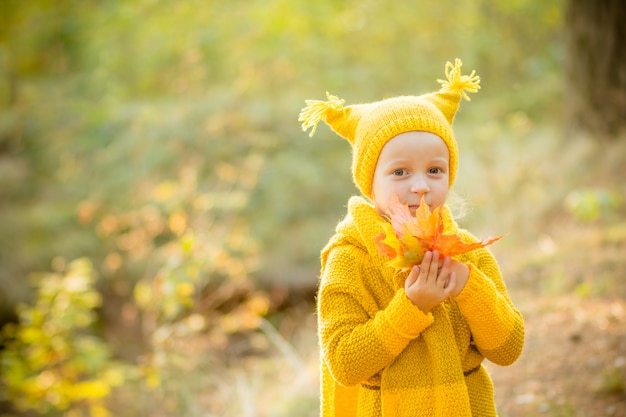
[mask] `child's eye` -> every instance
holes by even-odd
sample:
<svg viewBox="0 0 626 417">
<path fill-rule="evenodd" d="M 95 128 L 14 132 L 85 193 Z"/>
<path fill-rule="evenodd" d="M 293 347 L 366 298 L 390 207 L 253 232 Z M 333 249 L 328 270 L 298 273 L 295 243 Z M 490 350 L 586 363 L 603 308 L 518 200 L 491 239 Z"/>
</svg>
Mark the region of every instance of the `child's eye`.
<svg viewBox="0 0 626 417">
<path fill-rule="evenodd" d="M 441 168 L 433 167 L 429 169 L 429 173 L 432 174 L 438 174 L 442 172 Z"/>
<path fill-rule="evenodd" d="M 392 175 L 396 176 L 400 176 L 404 175 L 406 171 L 403 169 L 397 169 L 392 172 Z"/>
</svg>

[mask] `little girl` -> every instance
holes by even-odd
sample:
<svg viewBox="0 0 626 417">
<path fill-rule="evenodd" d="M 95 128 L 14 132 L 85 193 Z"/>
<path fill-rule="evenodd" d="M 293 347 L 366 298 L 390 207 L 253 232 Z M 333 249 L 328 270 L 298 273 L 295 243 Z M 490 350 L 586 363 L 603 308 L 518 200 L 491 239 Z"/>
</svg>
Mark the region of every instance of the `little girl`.
<svg viewBox="0 0 626 417">
<path fill-rule="evenodd" d="M 363 196 L 349 199 L 347 215 L 321 253 L 321 272 L 317 302 L 318 328 L 321 351 L 321 413 L 323 417 L 376 416 L 439 416 L 443 417 L 496 416 L 492 381 L 482 363 L 485 358 L 498 365 L 510 365 L 521 355 L 524 339 L 524 319 L 510 300 L 496 260 L 488 249 L 482 248 L 451 258 L 427 251 L 421 263 L 405 273 L 397 273 L 387 265 L 389 259 L 380 253 L 375 237 L 382 231 L 380 223 L 390 217 L 391 196 L 395 195 L 414 214 L 423 198 L 430 208 L 440 207 L 444 220 L 444 233 L 459 235 L 464 242 L 479 241 L 467 231 L 459 228 L 444 202 L 457 174 L 458 154 L 452 123 L 462 98 L 479 89 L 479 77 L 474 74 L 461 76 L 461 61 L 457 59 L 454 64 L 446 63 L 446 79 L 438 92 L 417 96 L 402 96 L 367 104 L 344 106 L 344 101 L 328 94 L 328 101 L 307 101 L 299 120 L 305 130 L 324 120 L 335 132 L 349 141 L 353 148 L 352 171 L 354 181 Z"/>
</svg>

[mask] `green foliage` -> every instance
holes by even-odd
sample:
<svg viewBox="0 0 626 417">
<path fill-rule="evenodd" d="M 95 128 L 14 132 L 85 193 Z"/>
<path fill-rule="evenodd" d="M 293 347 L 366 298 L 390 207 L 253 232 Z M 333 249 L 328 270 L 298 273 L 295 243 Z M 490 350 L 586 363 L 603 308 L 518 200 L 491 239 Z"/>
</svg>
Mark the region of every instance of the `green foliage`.
<svg viewBox="0 0 626 417">
<path fill-rule="evenodd" d="M 482 92 L 459 114 L 463 128 L 478 121 L 478 128 L 464 130 L 462 148 L 470 162 L 460 186 L 487 183 L 489 189 L 507 189 L 493 209 L 501 213 L 518 191 L 532 196 L 540 180 L 527 173 L 526 164 L 511 167 L 503 148 L 528 146 L 535 124 L 558 114 L 561 85 L 560 0 L 538 2 L 529 0 L 411 2 L 374 0 L 267 1 L 43 0 L 0 2 L 0 216 L 4 232 L 0 236 L 0 307 L 13 308 L 14 299 L 24 301 L 19 325 L 6 326 L 5 335 L 12 341 L 3 360 L 12 398 L 56 380 L 102 384 L 93 398 L 83 399 L 62 390 L 53 398 L 33 397 L 35 390 L 20 398 L 21 407 L 43 411 L 101 406 L 109 396 L 139 415 L 162 407 L 173 415 L 196 414 L 193 394 L 210 378 L 211 353 L 225 350 L 230 337 L 253 334 L 272 303 L 260 287 L 315 286 L 319 252 L 343 212 L 348 197 L 356 192 L 350 180 L 350 146 L 324 127 L 312 140 L 302 133 L 296 121 L 305 99 L 321 98 L 327 89 L 352 104 L 397 94 L 423 93 L 437 87 L 445 62 L 459 56 L 484 79 Z M 131 313 L 116 319 L 136 325 L 143 352 L 125 362 L 124 383 L 140 394 L 141 402 L 112 389 L 116 363 L 110 358 L 126 348 L 95 336 L 94 308 L 109 309 L 114 297 Z M 47 315 L 38 325 L 61 333 L 39 333 L 37 343 L 21 334 L 32 324 L 28 314 L 52 314 L 55 300 L 43 301 L 48 292 L 67 293 L 62 281 L 78 274 L 86 280 L 80 297 L 72 292 L 69 313 L 76 310 L 88 317 Z M 65 259 L 91 258 L 93 275 L 81 260 L 63 273 L 44 276 L 33 293 L 17 278 L 48 269 L 60 255 Z M 14 352 L 34 351 L 38 345 L 65 350 L 66 360 L 49 371 Z M 210 341 L 197 358 L 184 357 L 180 347 L 201 333 Z M 482 180 L 480 173 L 492 170 L 503 174 Z M 189 373 L 196 366 L 209 376 Z M 533 146 L 546 148 L 541 136 Z"/>
<path fill-rule="evenodd" d="M 591 222 L 602 218 L 606 220 L 619 218 L 619 211 L 623 205 L 622 199 L 619 193 L 602 188 L 585 188 L 573 190 L 567 197 L 565 201 L 566 209 L 578 220 L 582 222 Z"/>
<path fill-rule="evenodd" d="M 101 305 L 101 295 L 94 289 L 95 279 L 90 262 L 84 258 L 70 263 L 64 273 L 47 274 L 38 278 L 38 292 L 35 304 L 31 306 L 22 305 L 18 307 L 19 324 L 5 326 L 1 334 L 5 340 L 5 348 L 0 354 L 0 372 L 2 384 L 6 390 L 6 396 L 21 411 L 31 410 L 46 414 L 57 415 L 64 410 L 72 410 L 71 416 L 108 416 L 104 401 L 112 389 L 124 383 L 124 369 L 112 360 L 109 346 L 92 331 L 96 320 L 95 309 Z"/>
<path fill-rule="evenodd" d="M 265 280 L 288 281 L 290 269 L 316 268 L 318 251 L 342 212 L 347 196 L 355 192 L 349 177 L 349 147 L 324 128 L 313 141 L 300 132 L 295 120 L 305 98 L 320 98 L 327 89 L 352 103 L 394 94 L 419 93 L 435 88 L 446 60 L 459 56 L 483 77 L 482 95 L 465 108 L 463 118 L 500 118 L 515 110 L 535 115 L 550 114 L 558 90 L 560 1 L 441 2 L 429 5 L 375 0 L 306 2 L 277 0 L 262 2 L 153 1 L 149 0 L 90 2 L 36 0 L 3 2 L 0 16 L 0 85 L 4 86 L 0 122 L 0 181 L 3 197 L 0 212 L 7 228 L 0 242 L 6 253 L 0 279 L 8 298 L 25 299 L 24 290 L 8 287 L 9 278 L 33 270 L 45 270 L 54 256 L 90 257 L 104 277 L 107 256 L 118 250 L 93 227 L 99 220 L 85 221 L 84 211 L 96 206 L 96 213 L 130 213 L 139 207 L 152 206 L 150 192 L 161 183 L 175 181 L 184 165 L 202 165 L 198 170 L 199 192 L 206 192 L 223 181 L 218 171 L 224 164 L 236 166 L 250 154 L 265 161 L 256 185 L 250 189 L 250 204 L 238 212 L 242 223 L 254 217 L 249 230 L 265 254 L 257 275 Z M 286 226 L 295 233 L 288 243 L 276 230 Z M 135 265 L 132 280 L 141 279 L 140 267 Z M 156 205 L 156 210 L 168 218 L 167 208 Z M 61 230 L 66 239 L 56 239 Z M 291 257 L 280 256 L 289 249 Z"/>
</svg>

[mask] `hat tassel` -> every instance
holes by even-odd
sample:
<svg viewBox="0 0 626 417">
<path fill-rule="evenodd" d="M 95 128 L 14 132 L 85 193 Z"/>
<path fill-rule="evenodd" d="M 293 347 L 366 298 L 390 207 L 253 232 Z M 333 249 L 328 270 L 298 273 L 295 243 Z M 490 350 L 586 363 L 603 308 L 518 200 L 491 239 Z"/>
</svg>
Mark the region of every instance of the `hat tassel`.
<svg viewBox="0 0 626 417">
<path fill-rule="evenodd" d="M 456 58 L 454 66 L 451 62 L 447 62 L 445 68 L 445 73 L 448 80 L 437 80 L 442 86 L 439 92 L 451 92 L 459 94 L 463 98 L 468 101 L 472 101 L 466 93 L 476 93 L 480 88 L 480 78 L 473 69 L 470 75 L 461 75 L 462 60 Z"/>
<path fill-rule="evenodd" d="M 326 94 L 328 101 L 314 100 L 304 100 L 307 106 L 300 111 L 298 121 L 302 123 L 302 130 L 305 131 L 310 127 L 314 127 L 313 128 L 309 136 L 312 137 L 316 131 L 317 125 L 320 120 L 325 120 L 330 111 L 344 111 L 344 100 L 332 95 L 328 91 Z"/>
</svg>

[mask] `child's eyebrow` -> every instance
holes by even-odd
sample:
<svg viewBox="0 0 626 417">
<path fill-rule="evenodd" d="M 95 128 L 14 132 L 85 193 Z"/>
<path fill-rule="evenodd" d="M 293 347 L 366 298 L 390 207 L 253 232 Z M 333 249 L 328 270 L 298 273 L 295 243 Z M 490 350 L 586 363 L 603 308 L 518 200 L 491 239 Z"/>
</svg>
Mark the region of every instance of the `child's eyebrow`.
<svg viewBox="0 0 626 417">
<path fill-rule="evenodd" d="M 386 165 L 407 164 L 413 162 L 413 158 L 407 155 L 399 155 L 399 156 L 389 160 Z M 448 164 L 450 160 L 446 157 L 442 157 L 437 156 L 433 157 L 424 160 L 424 162 L 442 162 Z"/>
<path fill-rule="evenodd" d="M 389 167 L 394 167 L 400 165 L 405 165 L 409 163 L 410 159 L 405 157 L 400 157 L 392 159 L 391 159 L 387 161 L 384 165 L 384 166 Z"/>
</svg>

